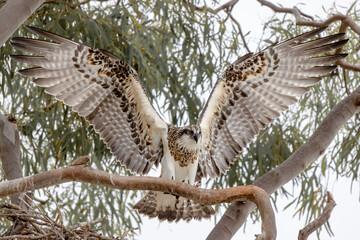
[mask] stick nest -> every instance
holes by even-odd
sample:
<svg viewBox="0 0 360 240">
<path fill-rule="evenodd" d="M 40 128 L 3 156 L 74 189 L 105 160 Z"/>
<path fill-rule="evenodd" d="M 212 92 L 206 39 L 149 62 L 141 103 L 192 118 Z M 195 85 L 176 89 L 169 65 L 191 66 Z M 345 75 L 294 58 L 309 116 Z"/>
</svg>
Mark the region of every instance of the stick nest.
<svg viewBox="0 0 360 240">
<path fill-rule="evenodd" d="M 78 240 L 76 239 L 99 240 L 106 240 L 121 239 L 119 238 L 113 238 L 104 236 L 99 232 L 102 228 L 96 228 L 95 225 L 104 221 L 106 218 L 99 219 L 88 222 L 80 223 L 66 227 L 63 224 L 53 220 L 45 213 L 34 211 L 34 209 L 28 210 L 24 210 L 16 205 L 5 203 L 0 203 L 0 217 L 10 220 L 13 224 L 4 233 L 0 235 L 0 240 L 7 239 L 45 239 L 50 240 L 55 239 Z"/>
</svg>

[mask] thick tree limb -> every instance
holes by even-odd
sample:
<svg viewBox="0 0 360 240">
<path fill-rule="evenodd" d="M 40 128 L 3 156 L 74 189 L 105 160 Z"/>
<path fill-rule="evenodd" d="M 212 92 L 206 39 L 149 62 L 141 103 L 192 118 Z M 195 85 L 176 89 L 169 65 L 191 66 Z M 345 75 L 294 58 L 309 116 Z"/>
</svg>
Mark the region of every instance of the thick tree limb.
<svg viewBox="0 0 360 240">
<path fill-rule="evenodd" d="M 226 202 L 231 202 L 235 200 L 246 201 L 251 201 L 257 204 L 261 215 L 262 223 L 262 234 L 257 237 L 257 239 L 276 239 L 276 231 L 275 218 L 268 194 L 261 188 L 254 186 L 241 186 L 224 189 L 201 189 L 188 184 L 161 178 L 153 177 L 121 176 L 90 168 L 85 165 L 73 165 L 68 167 L 54 170 L 23 178 L 0 183 L 0 197 L 6 196 L 27 191 L 31 191 L 71 181 L 76 181 L 90 183 L 118 189 L 131 190 L 148 190 L 166 192 L 188 198 L 200 203 L 208 205 L 216 204 Z"/>
<path fill-rule="evenodd" d="M 329 220 L 331 213 L 333 209 L 336 205 L 336 203 L 333 198 L 332 194 L 329 192 L 327 192 L 327 203 L 325 207 L 323 212 L 320 217 L 309 223 L 309 224 L 299 231 L 298 240 L 306 240 L 311 233 L 312 233 L 324 224 L 325 224 L 325 222 Z"/>
<path fill-rule="evenodd" d="M 32 15 L 32 13 L 46 0 L 9 0 L 0 10 L 0 48 L 4 44 L 15 31 L 26 19 Z"/>
<path fill-rule="evenodd" d="M 269 194 L 273 193 L 282 186 L 302 172 L 313 162 L 321 156 L 344 124 L 356 113 L 360 110 L 360 86 L 354 92 L 345 98 L 334 107 L 323 121 L 318 128 L 305 144 L 304 144 L 284 162 L 276 168 L 263 175 L 252 184 L 262 188 Z M 233 202 L 228 208 L 218 223 L 211 232 L 207 239 L 215 240 L 216 239 L 231 239 L 232 237 L 243 224 L 250 213 L 255 207 L 253 203 L 247 202 L 243 204 L 239 202 Z"/>
<path fill-rule="evenodd" d="M 4 116 L 0 114 L 0 158 L 2 161 L 2 165 L 6 179 L 10 180 L 23 177 L 22 168 L 20 164 L 20 146 L 19 133 L 17 127 L 15 123 L 9 120 L 9 118 Z M 12 204 L 20 205 L 20 194 L 16 194 L 11 196 L 11 200 Z"/>
</svg>

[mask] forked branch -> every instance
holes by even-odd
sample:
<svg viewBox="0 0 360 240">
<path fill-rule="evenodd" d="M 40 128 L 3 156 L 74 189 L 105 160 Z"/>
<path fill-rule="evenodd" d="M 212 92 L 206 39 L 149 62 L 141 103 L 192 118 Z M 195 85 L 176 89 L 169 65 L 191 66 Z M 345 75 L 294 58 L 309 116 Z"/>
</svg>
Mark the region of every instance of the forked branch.
<svg viewBox="0 0 360 240">
<path fill-rule="evenodd" d="M 235 201 L 253 201 L 258 207 L 261 215 L 262 223 L 262 234 L 257 237 L 257 239 L 276 239 L 276 231 L 275 218 L 268 194 L 261 188 L 254 186 L 241 186 L 224 189 L 204 189 L 198 188 L 189 184 L 156 177 L 132 176 L 121 176 L 114 174 L 91 168 L 86 165 L 87 161 L 87 157 L 83 157 L 78 159 L 71 165 L 67 167 L 46 172 L 23 178 L 0 183 L 0 197 L 2 197 L 26 191 L 31 191 L 67 182 L 74 181 L 96 184 L 117 189 L 128 190 L 148 190 L 165 192 L 191 199 L 202 204 L 209 205 Z"/>
</svg>

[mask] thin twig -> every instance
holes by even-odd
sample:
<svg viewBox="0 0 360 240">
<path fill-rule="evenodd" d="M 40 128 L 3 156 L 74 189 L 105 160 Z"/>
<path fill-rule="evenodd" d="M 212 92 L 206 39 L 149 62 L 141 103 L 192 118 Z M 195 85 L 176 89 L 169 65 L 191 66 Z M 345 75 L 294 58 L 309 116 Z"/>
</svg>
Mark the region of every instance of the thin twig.
<svg viewBox="0 0 360 240">
<path fill-rule="evenodd" d="M 0 240 L 4 240 L 11 239 L 11 240 L 16 239 L 48 239 L 47 237 L 52 235 L 54 234 L 51 233 L 47 234 L 35 236 L 31 236 L 19 235 L 6 236 L 0 237 Z"/>
<path fill-rule="evenodd" d="M 339 29 L 339 33 L 344 33 L 349 26 L 354 32 L 360 36 L 360 25 L 357 24 L 354 19 L 341 13 L 337 13 L 332 15 L 327 19 L 323 21 L 315 21 L 313 17 L 300 11 L 297 7 L 290 8 L 286 8 L 278 6 L 266 0 L 258 0 L 259 3 L 270 8 L 275 12 L 280 13 L 288 13 L 294 15 L 297 25 L 302 26 L 322 27 L 327 26 L 336 21 L 341 21 Z M 336 63 L 343 68 L 349 70 L 360 72 L 360 65 L 352 64 L 348 63 L 343 60 L 336 61 Z M 342 52 L 342 48 L 338 48 L 335 53 L 338 53 Z M 304 17 L 311 20 L 306 20 L 302 17 Z"/>
<path fill-rule="evenodd" d="M 214 14 L 216 14 L 216 12 L 211 8 L 205 6 L 201 7 L 199 7 L 195 5 L 191 5 L 192 4 L 187 1 L 188 0 L 183 0 L 184 3 L 189 6 L 193 7 L 195 10 L 203 12 L 204 11 L 210 12 Z"/>
<path fill-rule="evenodd" d="M 228 15 L 231 19 L 237 26 L 239 33 L 243 42 L 244 47 L 247 49 L 248 53 L 251 53 L 251 51 L 248 46 L 245 39 L 244 35 L 243 35 L 241 27 L 238 21 L 232 16 L 231 11 L 227 10 L 226 11 Z"/>
<path fill-rule="evenodd" d="M 82 239 L 115 240 L 115 238 L 104 237 L 101 233 L 96 233 L 102 229 L 100 228 L 93 229 L 91 226 L 105 220 L 106 218 L 88 221 L 84 229 L 84 223 L 79 223 L 73 226 L 67 227 L 57 224 L 49 217 L 41 212 L 37 212 L 33 210 L 23 210 L 14 205 L 3 203 L 5 204 L 0 204 L 0 217 L 9 219 L 9 220 L 13 221 L 13 225 L 6 231 L 0 239 L 48 239 L 50 235 L 52 239 L 75 239 L 79 240 Z M 21 226 L 21 231 L 12 233 L 13 226 Z"/>
<path fill-rule="evenodd" d="M 189 1 L 185 0 L 183 0 L 184 3 L 189 6 L 193 7 L 195 10 L 203 12 L 206 11 L 211 13 L 216 14 L 223 10 L 227 11 L 233 8 L 239 0 L 231 0 L 220 6 L 214 9 L 210 8 L 206 6 L 205 5 L 201 7 L 194 5 L 192 5 Z"/>
<path fill-rule="evenodd" d="M 336 203 L 333 198 L 332 194 L 329 192 L 327 192 L 327 203 L 325 207 L 323 212 L 320 217 L 309 223 L 309 224 L 299 231 L 298 239 L 301 240 L 305 240 L 307 239 L 309 235 L 322 226 L 325 222 L 329 220 L 331 213 L 333 209 L 336 205 Z"/>
<path fill-rule="evenodd" d="M 94 225 L 102 222 L 106 220 L 107 219 L 106 215 L 105 217 L 97 219 L 91 221 L 83 222 L 78 223 L 70 227 L 70 229 L 73 229 L 86 226 Z"/>
<path fill-rule="evenodd" d="M 220 12 L 222 10 L 227 10 L 234 7 L 235 5 L 238 1 L 239 0 L 232 0 L 220 6 L 214 10 L 216 14 L 217 13 Z"/>
<path fill-rule="evenodd" d="M 310 19 L 313 20 L 313 17 L 300 11 L 297 7 L 292 8 L 288 8 L 280 7 L 268 1 L 264 0 L 258 0 L 258 2 L 262 5 L 266 6 L 270 8 L 275 12 L 282 13 L 287 13 L 294 14 L 295 16 L 295 11 L 300 17 L 302 16 Z"/>
<path fill-rule="evenodd" d="M 342 69 L 343 77 L 344 85 L 346 93 L 349 95 L 350 93 L 350 91 L 348 87 L 347 80 L 346 70 L 344 68 Z"/>
<path fill-rule="evenodd" d="M 38 202 L 43 205 L 47 203 L 49 201 L 47 200 L 43 200 L 36 197 L 34 197 L 33 200 L 34 201 Z"/>
<path fill-rule="evenodd" d="M 64 231 L 63 226 L 63 219 L 62 214 L 57 202 L 50 192 L 45 189 L 42 190 L 52 199 L 56 206 L 58 210 L 59 218 L 60 216 L 61 228 L 61 233 L 65 232 Z"/>
<path fill-rule="evenodd" d="M 126 238 L 126 237 L 130 231 L 138 230 L 138 227 L 132 227 L 134 228 L 130 228 L 125 231 L 122 235 L 120 239 L 121 240 L 125 240 Z"/>
</svg>

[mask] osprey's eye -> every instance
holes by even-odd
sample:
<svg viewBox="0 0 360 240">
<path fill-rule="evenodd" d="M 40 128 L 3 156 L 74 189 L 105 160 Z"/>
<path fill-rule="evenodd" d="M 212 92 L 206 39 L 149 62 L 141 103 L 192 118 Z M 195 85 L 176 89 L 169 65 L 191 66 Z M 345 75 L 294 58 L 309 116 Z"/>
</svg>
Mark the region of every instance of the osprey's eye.
<svg viewBox="0 0 360 240">
<path fill-rule="evenodd" d="M 192 134 L 192 131 L 190 130 L 186 130 L 186 134 L 188 135 Z"/>
</svg>

